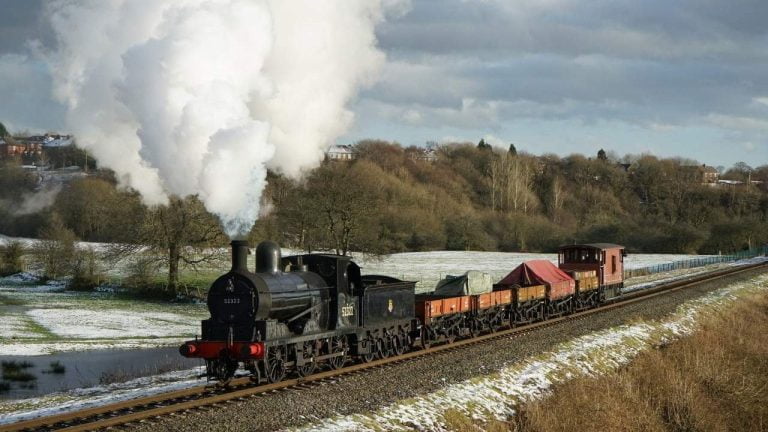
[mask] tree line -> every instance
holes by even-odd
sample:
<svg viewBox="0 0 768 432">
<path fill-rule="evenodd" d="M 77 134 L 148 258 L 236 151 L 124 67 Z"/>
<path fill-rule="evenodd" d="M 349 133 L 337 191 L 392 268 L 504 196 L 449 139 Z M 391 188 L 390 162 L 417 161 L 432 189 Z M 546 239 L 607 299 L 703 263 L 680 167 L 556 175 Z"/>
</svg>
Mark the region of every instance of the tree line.
<svg viewBox="0 0 768 432">
<path fill-rule="evenodd" d="M 577 242 L 613 242 L 625 245 L 633 252 L 684 253 L 727 253 L 768 243 L 768 164 L 754 169 L 741 162 L 723 174 L 724 178 L 743 181 L 762 180 L 763 184 L 724 188 L 703 184 L 700 163 L 679 158 L 663 159 L 648 155 L 629 155 L 619 159 L 601 150 L 595 159 L 576 154 L 561 158 L 555 155 L 535 156 L 518 151 L 513 144 L 508 149 L 497 149 L 482 141 L 477 145 L 462 143 L 439 146 L 437 162 L 427 163 L 412 157 L 421 150 L 383 141 L 368 140 L 356 144 L 357 159 L 347 162 L 328 161 L 298 183 L 272 173 L 265 197 L 274 210 L 256 223 L 253 238 L 269 238 L 306 250 L 331 249 L 341 253 L 352 250 L 380 253 L 432 250 L 470 250 L 552 252 L 560 245 Z"/>
<path fill-rule="evenodd" d="M 551 155 L 533 156 L 515 148 L 497 149 L 484 142 L 439 145 L 435 162 L 416 160 L 419 149 L 379 140 L 357 142 L 354 161 L 326 161 L 298 181 L 270 172 L 262 206 L 269 211 L 257 221 L 249 236 L 253 243 L 268 238 L 285 246 L 307 251 L 360 252 L 375 254 L 410 251 L 465 250 L 550 252 L 565 243 L 612 242 L 626 245 L 632 252 L 727 253 L 768 243 L 768 166 L 753 168 L 741 163 L 724 173 L 723 177 L 742 181 L 763 180 L 761 185 L 722 188 L 703 185 L 698 162 L 680 159 L 663 159 L 648 155 L 617 157 L 602 151 L 594 158 L 576 154 L 565 157 Z M 226 245 L 227 241 L 215 217 L 208 213 L 196 197 L 172 198 L 168 206 L 147 208 L 135 192 L 118 188 L 112 173 L 106 170 L 67 183 L 48 207 L 35 213 L 18 214 L 19 203 L 34 196 L 37 186 L 34 176 L 12 162 L 0 167 L 0 233 L 15 236 L 75 239 L 113 244 L 107 252 L 118 259 L 151 249 L 155 254 L 152 263 L 169 269 L 168 287 L 177 288 L 180 266 L 192 267 L 221 258 L 210 252 L 212 247 Z M 87 269 L 88 257 L 80 257 L 80 266 Z"/>
</svg>

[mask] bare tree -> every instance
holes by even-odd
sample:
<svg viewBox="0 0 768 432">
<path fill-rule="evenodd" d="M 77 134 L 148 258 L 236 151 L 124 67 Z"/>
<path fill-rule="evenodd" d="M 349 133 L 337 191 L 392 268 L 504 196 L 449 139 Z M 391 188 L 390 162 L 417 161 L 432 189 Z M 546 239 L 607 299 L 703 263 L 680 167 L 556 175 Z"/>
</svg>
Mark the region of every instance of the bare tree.
<svg viewBox="0 0 768 432">
<path fill-rule="evenodd" d="M 195 269 L 202 264 L 223 259 L 224 255 L 221 248 L 226 242 L 226 237 L 221 230 L 219 221 L 212 215 L 206 211 L 200 200 L 193 196 L 184 198 L 171 197 L 168 205 L 151 208 L 146 213 L 143 221 L 137 228 L 135 234 L 136 241 L 130 244 L 113 245 L 110 252 L 113 258 L 120 259 L 143 252 L 156 253 L 161 261 L 168 269 L 167 289 L 173 292 L 178 291 L 179 285 L 180 265 L 183 264 Z"/>
<path fill-rule="evenodd" d="M 536 196 L 532 191 L 533 181 L 533 170 L 529 158 L 507 152 L 494 158 L 490 165 L 491 203 L 492 209 L 506 211 L 522 212 L 526 213 L 534 209 L 537 203 Z"/>
<path fill-rule="evenodd" d="M 308 180 L 300 204 L 302 208 L 298 210 L 297 221 L 306 229 L 313 234 L 313 239 L 322 248 L 335 250 L 338 255 L 346 255 L 353 249 L 366 253 L 378 253 L 381 245 L 375 231 L 370 228 L 376 225 L 372 221 L 378 212 L 380 187 L 375 172 L 376 166 L 368 161 L 363 160 L 350 164 L 329 163 L 317 169 Z M 306 215 L 316 220 L 308 220 Z"/>
</svg>

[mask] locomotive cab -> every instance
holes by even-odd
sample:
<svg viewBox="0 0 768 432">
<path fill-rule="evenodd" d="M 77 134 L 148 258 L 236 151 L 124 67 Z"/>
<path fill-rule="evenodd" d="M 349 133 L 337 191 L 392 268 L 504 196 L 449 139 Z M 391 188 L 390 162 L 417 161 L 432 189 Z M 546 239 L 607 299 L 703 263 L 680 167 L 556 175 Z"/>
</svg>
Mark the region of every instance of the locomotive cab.
<svg viewBox="0 0 768 432">
<path fill-rule="evenodd" d="M 361 268 L 347 256 L 343 256 L 327 254 L 306 254 L 287 257 L 283 259 L 283 267 L 290 270 L 301 269 L 314 273 L 320 276 L 329 288 L 329 330 L 354 327 L 358 325 L 359 308 L 356 301 L 359 289 L 362 287 Z"/>
</svg>

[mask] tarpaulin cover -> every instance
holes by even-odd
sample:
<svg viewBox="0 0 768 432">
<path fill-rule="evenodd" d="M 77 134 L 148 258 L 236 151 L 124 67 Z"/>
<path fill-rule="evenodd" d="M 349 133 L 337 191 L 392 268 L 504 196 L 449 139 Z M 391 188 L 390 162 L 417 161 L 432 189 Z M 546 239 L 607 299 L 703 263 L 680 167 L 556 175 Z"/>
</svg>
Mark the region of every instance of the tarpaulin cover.
<svg viewBox="0 0 768 432">
<path fill-rule="evenodd" d="M 550 299 L 558 299 L 575 293 L 575 283 L 574 279 L 554 265 L 551 261 L 545 260 L 533 260 L 522 263 L 498 283 L 498 285 L 508 286 L 517 285 L 523 286 L 542 285 L 549 287 L 549 294 Z"/>
<path fill-rule="evenodd" d="M 476 295 L 488 293 L 492 291 L 492 283 L 490 275 L 479 271 L 472 270 L 460 276 L 448 276 L 444 279 L 438 282 L 434 292 L 438 295 L 445 296 L 455 296 Z"/>
</svg>

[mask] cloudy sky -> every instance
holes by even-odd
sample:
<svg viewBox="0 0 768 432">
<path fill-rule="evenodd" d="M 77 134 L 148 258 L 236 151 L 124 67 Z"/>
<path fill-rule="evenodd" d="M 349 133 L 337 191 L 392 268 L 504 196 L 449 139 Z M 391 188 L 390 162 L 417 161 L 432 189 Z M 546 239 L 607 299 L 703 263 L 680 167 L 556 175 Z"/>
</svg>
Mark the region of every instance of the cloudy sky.
<svg viewBox="0 0 768 432">
<path fill-rule="evenodd" d="M 755 166 L 768 163 L 768 4 L 763 0 L 679 0 L 673 1 L 637 0 L 413 0 L 409 11 L 377 27 L 378 43 L 388 57 L 377 84 L 362 91 L 352 106 L 357 121 L 340 142 L 348 142 L 371 137 L 398 141 L 405 145 L 422 145 L 427 141 L 465 140 L 476 142 L 482 137 L 505 148 L 510 142 L 529 153 L 596 153 L 601 147 L 619 154 L 649 152 L 658 155 L 691 157 L 707 164 L 728 166 L 741 160 Z M 17 129 L 63 129 L 63 110 L 52 101 L 49 72 L 29 53 L 56 44 L 39 0 L 0 0 L 0 120 Z"/>
</svg>

